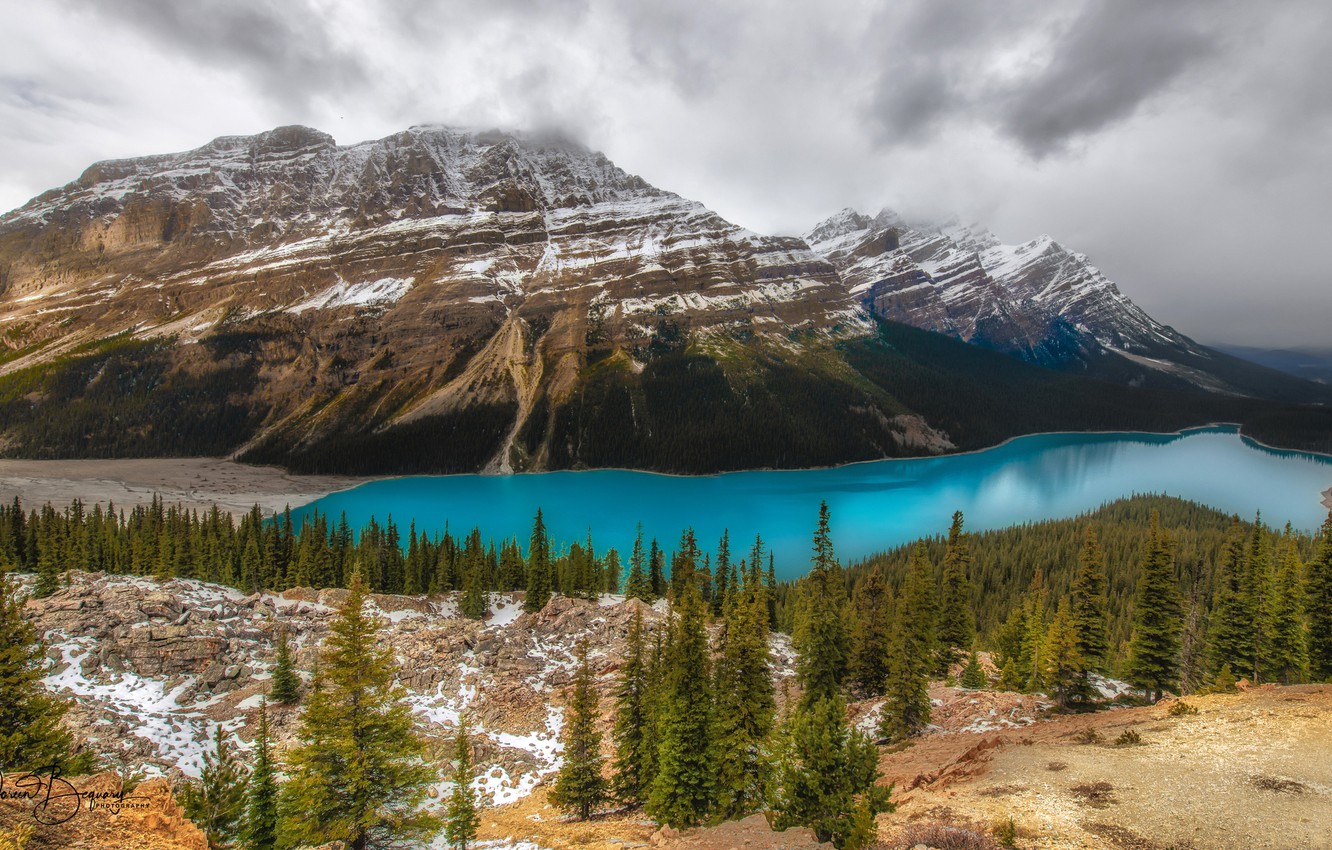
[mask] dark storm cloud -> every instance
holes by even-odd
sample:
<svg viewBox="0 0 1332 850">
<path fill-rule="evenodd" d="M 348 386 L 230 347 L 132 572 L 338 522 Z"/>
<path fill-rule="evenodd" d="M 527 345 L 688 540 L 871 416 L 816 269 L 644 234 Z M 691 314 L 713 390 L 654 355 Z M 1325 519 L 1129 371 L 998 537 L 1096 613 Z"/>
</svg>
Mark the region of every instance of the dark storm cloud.
<svg viewBox="0 0 1332 850">
<path fill-rule="evenodd" d="M 1221 37 L 1217 24 L 1226 16 L 1232 3 L 1213 0 L 1203 2 L 1143 0 L 1095 0 L 1058 42 L 1051 60 L 1004 104 L 1000 126 L 1037 158 L 1062 150 L 1072 141 L 1127 118 L 1193 65 L 1219 53 Z"/>
<path fill-rule="evenodd" d="M 252 76 L 265 98 L 294 104 L 332 88 L 364 85 L 370 79 L 363 58 L 348 47 L 335 43 L 318 8 L 305 0 L 224 0 L 117 0 L 111 3 L 94 0 L 64 0 L 68 5 L 139 32 L 165 51 Z"/>
<path fill-rule="evenodd" d="M 1219 25 L 1233 6 L 1232 0 L 1171 0 L 1090 0 L 1065 19 L 1032 3 L 975 4 L 949 0 L 922 3 L 896 5 L 880 16 L 880 25 L 887 35 L 883 60 L 868 109 L 868 119 L 880 145 L 924 142 L 959 124 L 984 127 L 1003 134 L 1036 159 L 1066 150 L 1070 143 L 1125 120 L 1190 69 L 1221 52 L 1224 37 Z"/>
</svg>

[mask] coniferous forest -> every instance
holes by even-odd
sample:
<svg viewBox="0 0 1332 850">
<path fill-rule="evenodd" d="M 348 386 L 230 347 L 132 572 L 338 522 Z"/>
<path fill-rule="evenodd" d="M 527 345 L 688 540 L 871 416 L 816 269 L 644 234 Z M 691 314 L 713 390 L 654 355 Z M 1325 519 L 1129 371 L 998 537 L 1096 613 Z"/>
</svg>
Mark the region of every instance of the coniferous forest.
<svg viewBox="0 0 1332 850">
<path fill-rule="evenodd" d="M 458 592 L 463 615 L 484 618 L 493 591 L 525 590 L 525 609 L 539 611 L 554 594 L 594 598 L 605 592 L 670 603 L 668 619 L 654 630 L 635 617 L 609 706 L 603 706 L 583 647 L 568 703 L 563 735 L 566 757 L 549 799 L 579 819 L 613 806 L 639 806 L 658 823 L 682 828 L 767 811 L 776 828 L 803 824 L 843 849 L 871 841 L 874 815 L 891 809 L 889 789 L 877 784 L 878 745 L 910 741 L 930 724 L 929 682 L 946 678 L 964 687 L 1042 692 L 1068 711 L 1095 707 L 1095 675 L 1122 677 L 1151 702 L 1165 694 L 1230 690 L 1238 678 L 1286 684 L 1332 679 L 1332 517 L 1315 537 L 1163 497 L 1139 497 L 1113 503 L 1086 516 L 973 534 L 956 513 L 943 532 L 846 568 L 837 560 L 826 504 L 815 521 L 808 574 L 780 584 L 761 538 L 742 544 L 725 534 L 710 550 L 687 528 L 670 548 L 639 534 L 627 558 L 590 540 L 552 542 L 539 510 L 525 539 L 483 540 L 479 533 L 428 535 L 373 520 L 361 529 L 317 515 L 295 527 L 289 513 L 266 517 L 256 508 L 236 521 L 218 509 L 202 514 L 154 503 L 127 512 L 99 505 L 27 510 L 17 501 L 0 509 L 0 556 L 9 569 L 35 573 L 34 596 L 55 593 L 69 568 L 218 582 L 250 591 L 302 586 L 351 588 L 303 702 L 280 634 L 272 701 L 302 703 L 299 739 L 275 768 L 264 723 L 249 766 L 219 737 L 201 780 L 181 792 L 187 807 L 207 830 L 263 847 L 342 839 L 354 847 L 378 846 L 383 836 L 444 832 L 461 848 L 475 837 L 478 804 L 464 782 L 473 768 L 461 742 L 453 764 L 454 792 L 440 821 L 417 810 L 426 787 L 445 772 L 428 766 L 395 680 L 395 661 L 375 641 L 375 625 L 361 610 L 366 593 Z M 55 702 L 35 692 L 40 643 L 26 631 L 7 587 L 0 628 L 27 651 L 7 660 L 0 695 L 24 717 Z M 5 720 L 4 768 L 66 757 L 70 741 L 51 727 L 25 733 Z M 798 655 L 796 692 L 779 701 L 772 685 L 769 635 L 786 631 Z M 847 722 L 848 701 L 882 697 L 876 735 L 867 735 Z M 598 722 L 605 708 L 615 719 L 605 747 Z M 368 784 L 359 771 L 392 779 Z"/>
</svg>

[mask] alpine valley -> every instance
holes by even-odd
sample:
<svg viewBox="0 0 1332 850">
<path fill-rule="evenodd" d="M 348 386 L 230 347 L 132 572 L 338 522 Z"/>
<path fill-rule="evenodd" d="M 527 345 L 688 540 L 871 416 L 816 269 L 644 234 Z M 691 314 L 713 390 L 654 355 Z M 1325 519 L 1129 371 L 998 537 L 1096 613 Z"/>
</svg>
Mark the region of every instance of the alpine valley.
<svg viewBox="0 0 1332 850">
<path fill-rule="evenodd" d="M 1146 315 L 1082 255 L 1045 236 L 1013 247 L 980 228 L 843 211 L 798 238 L 759 235 L 623 171 L 600 154 L 558 137 L 417 127 L 384 139 L 344 147 L 312 128 L 284 127 L 249 137 L 223 137 L 190 152 L 97 163 L 76 180 L 0 217 L 0 448 L 5 456 L 39 458 L 224 455 L 299 471 L 369 474 L 619 467 L 682 472 L 817 465 L 979 448 L 1025 432 L 1095 429 L 1169 430 L 1214 421 L 1239 422 L 1247 434 L 1276 445 L 1326 450 L 1332 442 L 1332 389 L 1208 349 Z"/>
</svg>

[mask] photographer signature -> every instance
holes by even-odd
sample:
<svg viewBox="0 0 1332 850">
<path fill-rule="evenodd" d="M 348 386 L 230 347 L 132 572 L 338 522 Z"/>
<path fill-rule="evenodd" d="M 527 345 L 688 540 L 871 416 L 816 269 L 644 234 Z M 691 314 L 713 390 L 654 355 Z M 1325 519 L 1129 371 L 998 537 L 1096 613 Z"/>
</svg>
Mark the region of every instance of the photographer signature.
<svg viewBox="0 0 1332 850">
<path fill-rule="evenodd" d="M 101 809 L 115 815 L 126 809 L 143 809 L 148 807 L 149 799 L 145 797 L 128 796 L 123 784 L 117 791 L 80 791 L 64 778 L 58 764 L 35 771 L 8 775 L 0 771 L 0 800 L 27 800 L 33 803 L 32 813 L 35 821 L 42 825 L 53 826 L 68 822 L 86 807 L 88 811 Z"/>
</svg>

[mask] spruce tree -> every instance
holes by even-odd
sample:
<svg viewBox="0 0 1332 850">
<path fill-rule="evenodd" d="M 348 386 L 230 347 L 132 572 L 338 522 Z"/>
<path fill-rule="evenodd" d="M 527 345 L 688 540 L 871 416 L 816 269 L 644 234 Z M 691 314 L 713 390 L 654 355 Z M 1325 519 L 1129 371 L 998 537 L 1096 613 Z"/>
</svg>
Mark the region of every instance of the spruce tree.
<svg viewBox="0 0 1332 850">
<path fill-rule="evenodd" d="M 798 654 L 798 668 L 803 689 L 801 700 L 807 704 L 838 693 L 846 672 L 849 646 L 845 612 L 846 604 L 844 584 L 840 567 L 835 560 L 829 527 L 829 512 L 826 502 L 822 502 L 813 542 L 812 568 L 801 584 L 801 603 L 792 642 Z"/>
<path fill-rule="evenodd" d="M 1308 655 L 1304 629 L 1305 598 L 1302 578 L 1303 570 L 1296 542 L 1288 531 L 1284 554 L 1268 597 L 1268 612 L 1264 619 L 1268 626 L 1266 667 L 1268 679 L 1288 685 L 1304 680 L 1308 664 Z"/>
<path fill-rule="evenodd" d="M 489 611 L 489 594 L 485 591 L 486 583 L 482 573 L 482 565 L 477 562 L 468 567 L 463 582 L 463 590 L 460 601 L 459 608 L 461 614 L 468 619 L 480 620 L 485 618 Z"/>
<path fill-rule="evenodd" d="M 650 603 L 654 597 L 650 581 L 647 571 L 647 559 L 644 549 L 643 526 L 639 522 L 630 560 L 630 566 L 625 585 L 625 594 L 627 599 L 639 599 Z"/>
<path fill-rule="evenodd" d="M 849 680 L 855 691 L 862 696 L 882 695 L 888 678 L 889 654 L 895 603 L 894 596 L 882 569 L 877 568 L 871 570 L 854 588 L 851 607 L 852 626 L 850 640 Z"/>
<path fill-rule="evenodd" d="M 277 846 L 278 806 L 278 785 L 272 758 L 266 700 L 261 699 L 259 722 L 255 743 L 254 763 L 249 777 L 244 816 L 241 831 L 241 846 L 246 850 L 273 850 Z"/>
<path fill-rule="evenodd" d="M 1172 558 L 1168 542 L 1160 526 L 1159 515 L 1154 510 L 1144 558 L 1138 579 L 1132 633 L 1124 672 L 1126 680 L 1143 690 L 1148 700 L 1154 702 L 1160 699 L 1165 689 L 1173 686 L 1178 672 L 1179 640 L 1182 623 L 1180 605 L 1175 586 Z"/>
<path fill-rule="evenodd" d="M 564 760 L 549 796 L 550 801 L 558 807 L 575 813 L 580 820 L 588 820 L 595 809 L 603 803 L 607 796 L 606 783 L 602 775 L 601 734 L 598 729 L 600 714 L 599 697 L 589 659 L 585 640 L 577 647 L 578 667 L 573 684 L 573 693 L 563 731 Z"/>
<path fill-rule="evenodd" d="M 778 758 L 772 803 L 774 828 L 781 830 L 794 826 L 804 826 L 813 830 L 818 840 L 831 842 L 844 850 L 856 850 L 850 840 L 855 836 L 867 837 L 863 822 L 879 812 L 893 810 L 888 798 L 892 789 L 877 786 L 878 750 L 866 736 L 848 726 L 845 716 L 846 707 L 839 694 L 797 705 L 784 727 L 778 745 Z"/>
<path fill-rule="evenodd" d="M 1071 607 L 1072 627 L 1078 638 L 1078 649 L 1084 663 L 1089 670 L 1097 669 L 1103 666 L 1109 649 L 1106 618 L 1106 578 L 1104 568 L 1104 554 L 1094 527 L 1089 526 L 1086 531 L 1084 542 L 1079 558 L 1078 571 L 1071 587 Z"/>
<path fill-rule="evenodd" d="M 725 645 L 718 664 L 714 741 L 717 772 L 717 815 L 724 819 L 739 817 L 761 807 L 768 786 L 767 765 L 763 756 L 763 747 L 772 729 L 775 715 L 775 698 L 770 674 L 767 611 L 764 589 L 760 586 L 735 591 L 727 612 L 725 627 Z"/>
<path fill-rule="evenodd" d="M 969 654 L 967 662 L 963 669 L 960 683 L 962 688 L 973 690 L 981 690 L 986 688 L 987 684 L 985 673 L 980 663 L 978 652 L 974 648 Z"/>
<path fill-rule="evenodd" d="M 534 613 L 543 609 L 552 595 L 550 540 L 545 527 L 542 511 L 538 507 L 530 540 L 524 611 Z"/>
<path fill-rule="evenodd" d="M 953 514 L 944 561 L 941 606 L 938 629 L 939 664 L 936 672 L 945 676 L 950 665 L 973 644 L 975 636 L 975 617 L 971 604 L 971 588 L 969 574 L 971 567 L 970 545 L 963 529 L 963 516 L 960 511 Z"/>
<path fill-rule="evenodd" d="M 285 627 L 279 627 L 276 650 L 276 657 L 271 680 L 271 696 L 277 703 L 288 704 L 296 702 L 299 698 L 300 680 L 295 671 L 291 654 L 289 633 Z"/>
<path fill-rule="evenodd" d="M 0 772 L 41 769 L 54 766 L 67 775 L 84 773 L 93 766 L 91 753 L 75 753 L 71 735 L 60 723 L 70 704 L 50 695 L 42 685 L 46 664 L 45 652 L 34 626 L 22 616 L 22 602 L 4 570 L 0 570 Z"/>
<path fill-rule="evenodd" d="M 1308 651 L 1310 672 L 1313 679 L 1320 681 L 1332 681 L 1332 512 L 1321 528 L 1320 540 L 1315 554 L 1308 566 L 1306 605 L 1308 616 Z"/>
<path fill-rule="evenodd" d="M 660 707 L 656 772 L 646 810 L 657 821 L 677 828 L 695 825 L 707 819 L 715 802 L 715 771 L 711 760 L 712 702 L 705 606 L 696 582 L 684 584 L 672 615 L 672 636 L 664 672 L 663 700 Z"/>
<path fill-rule="evenodd" d="M 365 584 L 357 571 L 320 654 L 319 684 L 307 697 L 297 744 L 288 754 L 290 780 L 284 785 L 284 841 L 295 844 L 343 840 L 354 850 L 380 847 L 411 837 L 427 837 L 439 826 L 436 819 L 418 810 L 435 773 L 423 762 L 424 744 L 416 735 L 403 688 L 395 683 L 396 667 L 390 648 L 379 644 L 377 622 L 364 612 Z"/>
<path fill-rule="evenodd" d="M 443 828 L 450 845 L 458 850 L 467 850 L 468 844 L 476 839 L 480 818 L 475 792 L 472 787 L 475 776 L 470 739 L 465 718 L 460 718 L 454 740 L 454 764 L 451 778 L 453 787 L 447 806 Z"/>
<path fill-rule="evenodd" d="M 651 759 L 648 752 L 650 715 L 648 670 L 641 609 L 636 608 L 627 639 L 626 653 L 615 695 L 616 709 L 613 734 L 615 747 L 613 790 L 617 799 L 626 804 L 642 803 L 647 796 L 650 778 L 646 771 Z"/>
<path fill-rule="evenodd" d="M 229 848 L 239 836 L 241 819 L 245 812 L 247 775 L 245 768 L 238 760 L 226 740 L 222 727 L 220 723 L 215 727 L 214 751 L 205 753 L 201 779 L 197 782 L 191 782 L 182 787 L 179 798 L 186 815 L 204 832 L 211 848 Z"/>
<path fill-rule="evenodd" d="M 1236 669 L 1246 669 L 1250 664 L 1256 646 L 1253 635 L 1258 613 L 1249 606 L 1251 601 L 1245 594 L 1242 550 L 1244 534 L 1237 515 L 1232 520 L 1217 569 L 1216 592 L 1210 619 L 1210 655 L 1213 668 L 1218 669 L 1228 665 Z"/>
<path fill-rule="evenodd" d="M 1066 600 L 1060 606 L 1048 629 L 1043 660 L 1045 681 L 1050 694 L 1060 708 L 1067 709 L 1075 702 L 1083 701 L 1087 694 L 1087 680 L 1085 667 L 1079 646 L 1079 638 Z"/>
<path fill-rule="evenodd" d="M 652 600 L 658 599 L 666 595 L 668 585 L 665 575 L 665 555 L 654 537 L 650 544 L 649 567 L 649 584 Z"/>
<path fill-rule="evenodd" d="M 1268 678 L 1265 662 L 1269 651 L 1267 639 L 1271 629 L 1268 619 L 1271 610 L 1268 597 L 1271 590 L 1272 572 L 1267 530 L 1258 514 L 1251 528 L 1249 540 L 1244 552 L 1245 557 L 1241 585 L 1247 608 L 1253 612 L 1250 633 L 1253 639 L 1250 654 L 1241 668 L 1255 684 Z"/>
<path fill-rule="evenodd" d="M 933 657 L 918 633 L 913 630 L 905 611 L 906 601 L 899 599 L 899 614 L 894 625 L 890 644 L 888 675 L 878 731 L 881 737 L 891 742 L 897 742 L 920 734 L 929 725 L 931 705 L 928 693 L 929 673 L 932 667 Z"/>
</svg>

